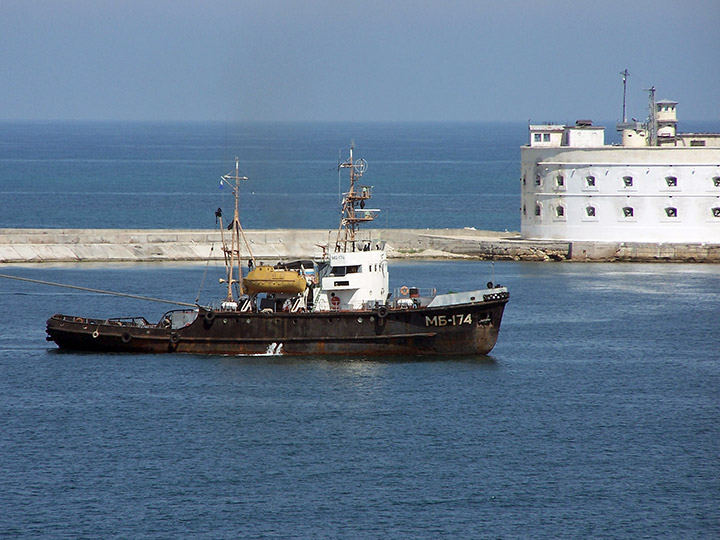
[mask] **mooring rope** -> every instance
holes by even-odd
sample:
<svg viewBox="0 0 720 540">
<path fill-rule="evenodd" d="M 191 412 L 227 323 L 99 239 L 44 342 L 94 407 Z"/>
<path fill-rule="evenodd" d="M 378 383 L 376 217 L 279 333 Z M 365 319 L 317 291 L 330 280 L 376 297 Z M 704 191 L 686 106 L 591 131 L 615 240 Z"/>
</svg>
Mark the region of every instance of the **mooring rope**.
<svg viewBox="0 0 720 540">
<path fill-rule="evenodd" d="M 122 297 L 126 297 L 136 299 L 149 301 L 183 306 L 188 307 L 200 307 L 197 303 L 193 304 L 189 303 L 162 299 L 130 294 L 97 289 L 57 283 L 53 282 L 32 279 L 23 277 L 0 274 L 0 278 L 4 278 L 9 279 L 39 284 L 79 290 L 83 291 Z"/>
</svg>

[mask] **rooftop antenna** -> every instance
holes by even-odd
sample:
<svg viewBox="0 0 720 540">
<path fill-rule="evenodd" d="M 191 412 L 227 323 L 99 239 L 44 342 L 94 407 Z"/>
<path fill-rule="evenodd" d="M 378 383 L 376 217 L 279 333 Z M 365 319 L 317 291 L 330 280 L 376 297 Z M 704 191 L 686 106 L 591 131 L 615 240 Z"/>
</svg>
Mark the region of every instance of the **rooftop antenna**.
<svg viewBox="0 0 720 540">
<path fill-rule="evenodd" d="M 649 94 L 649 113 L 648 124 L 650 139 L 650 146 L 657 146 L 657 132 L 658 128 L 656 112 L 655 89 L 654 85 L 651 88 L 646 90 Z"/>
<path fill-rule="evenodd" d="M 623 98 L 622 115 L 622 119 L 623 123 L 627 123 L 626 110 L 626 94 L 627 78 L 630 74 L 626 68 L 624 71 L 620 73 L 622 75 L 623 87 Z"/>
</svg>

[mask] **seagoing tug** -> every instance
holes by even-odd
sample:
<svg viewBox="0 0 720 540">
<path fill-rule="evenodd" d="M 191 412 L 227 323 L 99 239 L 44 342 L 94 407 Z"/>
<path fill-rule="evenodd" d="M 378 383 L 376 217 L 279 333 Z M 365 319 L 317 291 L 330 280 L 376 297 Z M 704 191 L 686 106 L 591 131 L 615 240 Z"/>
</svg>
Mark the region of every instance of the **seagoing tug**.
<svg viewBox="0 0 720 540">
<path fill-rule="evenodd" d="M 239 218 L 238 204 L 240 179 L 238 160 L 234 172 L 221 177 L 221 181 L 230 186 L 235 194 L 235 213 L 226 235 L 220 208 L 216 214 L 219 220 L 227 273 L 225 299 L 215 307 L 197 305 L 169 311 L 155 324 L 142 317 L 101 319 L 55 314 L 47 322 L 47 339 L 64 349 L 150 353 L 192 353 L 238 355 L 284 354 L 289 355 L 462 355 L 487 354 L 495 345 L 509 294 L 507 288 L 488 282 L 486 288 L 459 293 L 437 294 L 436 289 L 426 290 L 405 286 L 390 292 L 385 242 L 360 237 L 359 225 L 372 221 L 378 211 L 365 208 L 373 187 L 356 184 L 368 166 L 364 159 L 353 160 L 352 146 L 348 158 L 338 168 L 349 170 L 350 188 L 343 196 L 341 222 L 334 245 L 324 246 L 323 255 L 315 260 L 293 261 L 270 266 L 258 265 L 245 240 L 249 266 L 244 277 L 240 239 L 245 237 Z"/>
</svg>

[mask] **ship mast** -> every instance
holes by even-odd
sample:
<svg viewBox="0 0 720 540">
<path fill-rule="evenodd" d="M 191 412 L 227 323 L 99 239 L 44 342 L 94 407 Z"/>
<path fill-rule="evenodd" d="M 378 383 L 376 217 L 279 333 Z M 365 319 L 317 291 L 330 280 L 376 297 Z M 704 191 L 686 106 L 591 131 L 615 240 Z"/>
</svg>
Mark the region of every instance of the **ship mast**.
<svg viewBox="0 0 720 540">
<path fill-rule="evenodd" d="M 222 218 L 222 212 L 218 209 L 217 215 L 220 220 L 220 226 L 221 236 L 227 272 L 227 302 L 234 301 L 232 289 L 233 282 L 239 284 L 239 294 L 241 297 L 244 293 L 242 282 L 242 277 L 240 239 L 241 234 L 245 243 L 251 260 L 255 265 L 255 259 L 252 253 L 239 220 L 239 186 L 240 180 L 248 180 L 248 178 L 239 176 L 239 158 L 235 157 L 235 171 L 221 176 L 221 184 L 228 185 L 234 193 L 234 217 L 228 228 L 231 232 L 230 245 L 226 243 Z M 234 269 L 237 265 L 237 279 L 233 278 Z"/>
<path fill-rule="evenodd" d="M 344 194 L 342 205 L 342 215 L 336 242 L 335 251 L 339 252 L 356 251 L 356 234 L 361 223 L 373 221 L 376 210 L 365 210 L 365 202 L 370 199 L 372 186 L 356 186 L 356 183 L 367 169 L 367 162 L 361 158 L 356 161 L 353 160 L 353 154 L 354 144 L 351 144 L 349 158 L 338 166 L 338 170 L 346 168 L 350 170 L 350 190 Z"/>
</svg>

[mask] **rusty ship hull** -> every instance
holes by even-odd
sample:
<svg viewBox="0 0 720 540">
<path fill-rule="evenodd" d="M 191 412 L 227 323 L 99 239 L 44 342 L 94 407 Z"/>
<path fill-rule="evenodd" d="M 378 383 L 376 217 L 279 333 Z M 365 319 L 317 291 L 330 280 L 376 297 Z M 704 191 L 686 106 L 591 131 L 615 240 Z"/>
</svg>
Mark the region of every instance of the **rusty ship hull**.
<svg viewBox="0 0 720 540">
<path fill-rule="evenodd" d="M 129 320 L 117 319 L 94 319 L 56 314 L 47 321 L 47 339 L 54 342 L 62 349 L 110 352 L 212 354 L 221 355 L 349 355 L 372 356 L 415 355 L 483 355 L 489 353 L 496 343 L 504 309 L 509 297 L 508 292 L 499 292 L 480 302 L 447 306 L 410 309 L 387 309 L 292 313 L 278 312 L 270 313 L 254 312 L 194 310 L 192 321 L 178 328 L 161 323 L 151 324 L 141 318 Z"/>
</svg>

